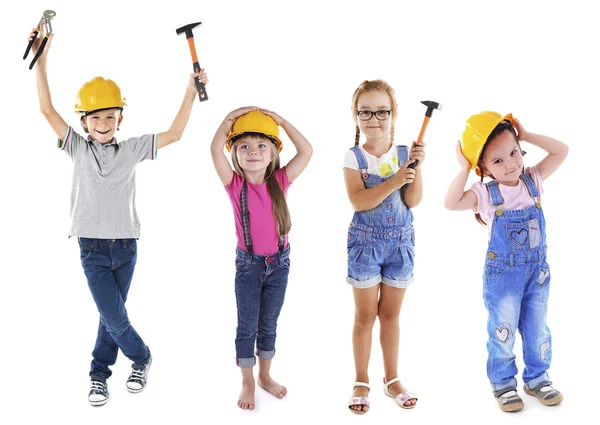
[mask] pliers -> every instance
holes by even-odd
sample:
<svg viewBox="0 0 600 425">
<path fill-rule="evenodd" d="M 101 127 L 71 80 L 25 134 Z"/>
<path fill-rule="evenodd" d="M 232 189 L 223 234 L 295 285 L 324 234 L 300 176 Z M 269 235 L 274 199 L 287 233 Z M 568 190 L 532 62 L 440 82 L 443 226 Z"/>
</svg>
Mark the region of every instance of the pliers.
<svg viewBox="0 0 600 425">
<path fill-rule="evenodd" d="M 40 20 L 26 49 L 23 59 L 26 59 L 43 24 L 45 26 L 44 31 L 44 38 L 35 55 L 29 67 L 30 71 L 32 69 L 35 63 L 41 55 L 47 43 L 49 37 L 52 33 L 52 28 L 51 21 L 56 15 L 55 11 L 51 10 L 45 10 Z"/>
</svg>

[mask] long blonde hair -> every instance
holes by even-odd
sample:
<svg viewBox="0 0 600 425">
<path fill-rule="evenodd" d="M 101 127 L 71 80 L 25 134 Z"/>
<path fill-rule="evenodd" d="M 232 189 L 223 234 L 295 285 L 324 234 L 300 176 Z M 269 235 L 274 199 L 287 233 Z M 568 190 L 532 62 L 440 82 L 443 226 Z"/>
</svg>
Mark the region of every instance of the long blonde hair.
<svg viewBox="0 0 600 425">
<path fill-rule="evenodd" d="M 395 97 L 395 93 L 392 87 L 387 82 L 378 79 L 378 80 L 364 80 L 355 91 L 352 100 L 352 113 L 356 128 L 355 147 L 359 145 L 360 135 L 360 130 L 358 124 L 358 119 L 357 115 L 358 111 L 358 100 L 361 95 L 368 92 L 377 91 L 384 92 L 389 96 L 391 104 L 391 117 L 392 121 L 390 131 L 390 140 L 393 144 L 394 134 L 394 126 L 397 115 L 397 103 Z"/>
<path fill-rule="evenodd" d="M 233 141 L 233 145 L 231 151 L 231 155 L 234 169 L 240 176 L 244 177 L 244 171 L 240 166 L 237 157 L 238 140 L 244 136 L 248 136 L 260 140 L 266 141 L 270 144 L 272 151 L 272 160 L 265 171 L 264 179 L 267 185 L 267 189 L 272 201 L 272 211 L 277 223 L 278 231 L 279 236 L 283 236 L 289 233 L 291 229 L 291 219 L 285 196 L 275 177 L 276 171 L 280 169 L 280 160 L 278 150 L 273 140 L 261 133 L 251 133 L 249 132 L 236 136 Z"/>
</svg>

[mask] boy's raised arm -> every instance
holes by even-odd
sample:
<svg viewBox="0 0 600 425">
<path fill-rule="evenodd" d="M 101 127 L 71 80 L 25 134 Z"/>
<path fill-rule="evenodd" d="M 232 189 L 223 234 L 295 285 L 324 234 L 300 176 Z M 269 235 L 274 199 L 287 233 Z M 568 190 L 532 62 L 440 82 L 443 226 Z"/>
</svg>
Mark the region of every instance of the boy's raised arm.
<svg viewBox="0 0 600 425">
<path fill-rule="evenodd" d="M 48 41 L 42 54 L 37 61 L 35 66 L 36 70 L 36 77 L 39 101 L 40 105 L 40 110 L 52 128 L 59 139 L 63 138 L 66 132 L 68 126 L 63 119 L 54 108 L 51 98 L 46 69 L 48 51 L 49 51 L 54 34 L 50 34 Z M 35 41 L 32 47 L 33 54 L 36 53 L 44 36 L 44 27 L 42 26 L 40 30 L 39 36 Z M 29 41 L 33 36 L 35 29 L 33 29 L 28 39 Z"/>
</svg>

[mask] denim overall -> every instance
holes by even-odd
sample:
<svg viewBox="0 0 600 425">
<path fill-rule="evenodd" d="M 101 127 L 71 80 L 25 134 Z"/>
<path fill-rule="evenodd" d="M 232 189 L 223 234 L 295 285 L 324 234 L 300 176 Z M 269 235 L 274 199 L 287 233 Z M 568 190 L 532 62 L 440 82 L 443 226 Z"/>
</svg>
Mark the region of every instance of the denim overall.
<svg viewBox="0 0 600 425">
<path fill-rule="evenodd" d="M 236 264 L 235 287 L 238 319 L 237 323 L 235 344 L 236 348 L 236 362 L 238 366 L 244 368 L 253 367 L 256 363 L 254 347 L 256 341 L 256 355 L 263 359 L 272 359 L 275 354 L 275 345 L 277 321 L 284 301 L 287 285 L 290 265 L 289 254 L 290 250 L 289 245 L 284 249 L 284 238 L 280 235 L 278 243 L 278 252 L 269 256 L 254 254 L 252 247 L 247 196 L 247 184 L 245 180 L 240 195 L 240 203 L 244 235 L 244 241 L 247 251 L 236 247 Z"/>
<path fill-rule="evenodd" d="M 546 259 L 546 226 L 537 188 L 531 175 L 524 173 L 520 176 L 536 204 L 519 210 L 502 210 L 503 201 L 497 182 L 493 181 L 486 184 L 487 188 L 496 211 L 491 226 L 491 234 L 485 266 L 483 296 L 489 314 L 487 328 L 489 338 L 487 344 L 488 355 L 487 374 L 494 391 L 506 388 L 516 388 L 516 379 L 517 369 L 513 352 L 516 329 L 521 334 L 525 367 L 522 378 L 528 388 L 534 388 L 538 384 L 549 379 L 546 371 L 551 365 L 551 335 L 546 323 L 547 305 L 550 281 L 550 271 Z"/>
<path fill-rule="evenodd" d="M 394 190 L 383 202 L 369 211 L 356 211 L 349 227 L 347 248 L 348 252 L 348 273 L 347 282 L 358 288 L 369 288 L 381 282 L 390 286 L 401 288 L 405 288 L 412 282 L 414 253 L 414 230 L 412 224 L 413 218 L 412 211 L 404 204 L 400 190 Z M 356 157 L 363 181 L 367 189 L 374 187 L 389 179 L 375 174 L 369 174 L 367 161 L 359 147 L 351 148 Z M 408 160 L 408 146 L 398 145 L 398 153 L 399 167 Z"/>
</svg>

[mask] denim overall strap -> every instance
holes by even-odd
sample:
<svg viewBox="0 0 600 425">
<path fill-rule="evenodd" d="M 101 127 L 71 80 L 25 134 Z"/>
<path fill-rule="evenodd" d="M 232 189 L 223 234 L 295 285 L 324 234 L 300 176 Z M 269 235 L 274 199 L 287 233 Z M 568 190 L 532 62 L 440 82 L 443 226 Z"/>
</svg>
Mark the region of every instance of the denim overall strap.
<svg viewBox="0 0 600 425">
<path fill-rule="evenodd" d="M 252 243 L 250 229 L 249 216 L 247 194 L 247 181 L 244 179 L 243 185 L 240 194 L 240 203 L 244 236 L 244 244 L 249 254 L 253 256 Z M 279 234 L 278 244 L 278 248 L 280 255 L 284 250 L 284 237 Z"/>
<path fill-rule="evenodd" d="M 534 200 L 536 202 L 536 206 L 539 208 L 540 207 L 539 192 L 536 186 L 533 178 L 530 173 L 522 173 L 520 177 L 522 179 L 526 186 L 530 195 Z"/>
<path fill-rule="evenodd" d="M 398 166 L 401 167 L 408 159 L 408 147 L 405 145 L 399 145 L 397 146 L 398 156 Z"/>
<path fill-rule="evenodd" d="M 492 201 L 492 205 L 496 207 L 498 207 L 502 205 L 503 204 L 503 200 L 499 187 L 498 183 L 495 181 L 491 181 L 487 183 L 486 182 L 486 186 L 490 195 Z"/>
<path fill-rule="evenodd" d="M 368 165 L 366 160 L 362 152 L 358 146 L 351 148 L 355 155 L 357 160 L 359 169 L 360 169 L 361 175 L 362 180 L 364 181 L 369 178 L 368 169 Z"/>
</svg>

